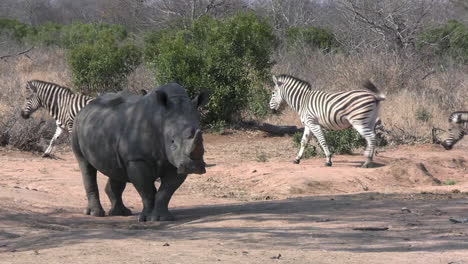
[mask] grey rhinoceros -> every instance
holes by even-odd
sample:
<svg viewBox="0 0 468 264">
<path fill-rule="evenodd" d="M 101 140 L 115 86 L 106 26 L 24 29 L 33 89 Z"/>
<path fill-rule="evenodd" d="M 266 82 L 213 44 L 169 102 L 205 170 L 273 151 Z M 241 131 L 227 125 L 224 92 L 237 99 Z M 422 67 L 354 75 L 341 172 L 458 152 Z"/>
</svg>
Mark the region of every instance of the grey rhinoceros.
<svg viewBox="0 0 468 264">
<path fill-rule="evenodd" d="M 88 201 L 85 213 L 96 216 L 104 216 L 105 214 L 100 202 L 96 176 L 97 170 L 109 177 L 105 190 L 111 202 L 110 215 L 131 215 L 131 211 L 123 205 L 122 194 L 127 182 L 131 182 L 141 196 L 144 208 L 139 217 L 139 221 L 162 221 L 175 219 L 168 209 L 168 204 L 173 194 L 190 173 L 205 174 L 204 151 L 202 133 L 199 127 L 199 115 L 197 108 L 205 103 L 207 99 L 203 93 L 191 100 L 184 88 L 174 82 L 156 88 L 142 96 L 127 93 L 107 94 L 100 96 L 81 110 L 74 123 L 72 138 L 72 147 L 81 170 Z M 159 178 L 161 182 L 159 190 L 156 189 L 154 182 Z"/>
</svg>

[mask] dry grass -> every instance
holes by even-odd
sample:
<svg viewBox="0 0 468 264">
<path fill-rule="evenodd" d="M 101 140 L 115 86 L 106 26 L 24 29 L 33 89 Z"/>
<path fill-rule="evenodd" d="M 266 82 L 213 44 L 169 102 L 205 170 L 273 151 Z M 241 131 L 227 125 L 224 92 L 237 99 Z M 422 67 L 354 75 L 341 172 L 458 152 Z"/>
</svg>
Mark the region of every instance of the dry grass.
<svg viewBox="0 0 468 264">
<path fill-rule="evenodd" d="M 73 88 L 71 72 L 67 62 L 65 50 L 56 48 L 35 48 L 27 54 L 0 60 L 0 100 L 0 145 L 4 145 L 8 144 L 14 147 L 24 150 L 43 151 L 47 145 L 49 139 L 52 137 L 55 130 L 55 122 L 43 108 L 35 113 L 33 117 L 27 120 L 22 119 L 19 115 L 21 108 L 25 102 L 24 95 L 25 84 L 28 80 L 37 79 L 62 85 L 68 87 Z M 145 66 L 140 66 L 129 76 L 129 80 L 126 89 L 133 91 L 137 91 L 141 89 L 151 90 L 154 85 L 154 75 Z M 0 46 L 3 50 L 0 55 L 11 54 L 15 54 L 28 48 L 6 40 L 0 43 Z M 62 136 L 57 143 L 61 143 L 68 142 L 68 137 Z"/>
</svg>

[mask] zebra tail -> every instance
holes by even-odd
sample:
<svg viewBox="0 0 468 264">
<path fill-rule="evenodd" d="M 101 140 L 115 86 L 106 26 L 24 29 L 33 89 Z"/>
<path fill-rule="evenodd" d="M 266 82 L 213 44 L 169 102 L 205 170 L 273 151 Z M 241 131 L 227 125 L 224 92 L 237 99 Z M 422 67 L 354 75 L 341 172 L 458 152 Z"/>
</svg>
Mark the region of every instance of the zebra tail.
<svg viewBox="0 0 468 264">
<path fill-rule="evenodd" d="M 375 95 L 377 100 L 379 101 L 383 101 L 387 98 L 386 97 L 370 80 L 368 80 L 364 82 L 363 87 L 370 91 L 371 92 Z"/>
</svg>

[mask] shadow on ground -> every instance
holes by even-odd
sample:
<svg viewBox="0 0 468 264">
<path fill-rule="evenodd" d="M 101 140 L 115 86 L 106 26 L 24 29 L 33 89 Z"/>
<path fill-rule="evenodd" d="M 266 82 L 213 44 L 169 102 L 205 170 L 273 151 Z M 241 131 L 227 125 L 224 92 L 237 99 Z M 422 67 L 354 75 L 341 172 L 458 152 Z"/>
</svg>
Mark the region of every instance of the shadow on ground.
<svg viewBox="0 0 468 264">
<path fill-rule="evenodd" d="M 203 206 L 188 208 L 177 208 L 172 211 L 178 220 L 174 222 L 138 223 L 135 216 L 127 217 L 110 217 L 98 218 L 80 215 L 78 209 L 60 210 L 45 214 L 24 211 L 16 212 L 12 207 L 0 210 L 0 228 L 4 230 L 0 234 L 0 252 L 34 250 L 58 247 L 80 243 L 107 240 L 119 240 L 131 238 L 154 241 L 203 240 L 218 240 L 227 243 L 241 243 L 253 248 L 266 248 L 274 246 L 296 249 L 320 249 L 342 251 L 366 252 L 450 251 L 468 248 L 468 224 L 454 224 L 447 220 L 451 217 L 468 218 L 468 199 L 466 194 L 433 195 L 429 194 L 401 194 L 387 195 L 375 193 L 311 197 L 305 198 L 223 205 Z M 388 227 L 388 231 L 355 231 L 353 227 Z"/>
</svg>

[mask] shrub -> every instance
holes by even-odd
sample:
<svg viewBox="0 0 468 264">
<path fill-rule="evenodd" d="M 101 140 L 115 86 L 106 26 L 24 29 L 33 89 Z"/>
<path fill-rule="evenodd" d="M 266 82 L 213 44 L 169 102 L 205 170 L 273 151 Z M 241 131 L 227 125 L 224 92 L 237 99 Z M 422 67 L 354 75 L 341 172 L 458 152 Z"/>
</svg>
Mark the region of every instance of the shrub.
<svg viewBox="0 0 468 264">
<path fill-rule="evenodd" d="M 61 44 L 68 49 L 68 59 L 73 76 L 73 80 L 76 86 L 80 88 L 80 91 L 89 94 L 95 94 L 100 92 L 121 90 L 126 83 L 127 77 L 139 64 L 141 60 L 141 52 L 137 46 L 133 44 L 131 40 L 127 38 L 127 32 L 124 27 L 119 25 L 75 23 L 63 28 Z"/>
<path fill-rule="evenodd" d="M 349 129 L 339 130 L 334 131 L 332 130 L 325 132 L 325 138 L 329 146 L 331 152 L 335 154 L 352 154 L 353 150 L 366 145 L 365 141 L 360 135 L 357 131 L 351 128 L 347 128 Z"/>
<path fill-rule="evenodd" d="M 429 54 L 434 53 L 439 56 L 449 56 L 463 63 L 468 63 L 468 26 L 455 20 L 449 20 L 445 25 L 427 30 L 420 35 L 418 42 L 418 46 L 423 49 L 427 49 Z"/>
<path fill-rule="evenodd" d="M 124 26 L 120 25 L 115 25 L 100 23 L 92 23 L 88 24 L 84 23 L 77 22 L 64 27 L 62 31 L 61 44 L 66 48 L 72 48 L 84 44 L 95 44 L 99 43 L 103 41 L 108 41 L 118 43 L 122 42 L 128 38 L 128 33 Z"/>
<path fill-rule="evenodd" d="M 361 147 L 366 146 L 366 142 L 360 135 L 358 132 L 351 128 L 347 129 L 341 130 L 324 130 L 325 139 L 332 154 L 351 154 L 356 149 Z M 319 155 L 324 156 L 323 150 L 319 144 L 311 145 L 313 144 L 312 140 L 316 140 L 313 138 L 304 151 L 303 158 L 307 158 L 312 157 Z M 300 147 L 300 143 L 302 138 L 302 133 L 297 132 L 293 136 L 293 142 L 296 147 Z"/>
<path fill-rule="evenodd" d="M 29 41 L 35 43 L 42 45 L 48 46 L 53 45 L 60 46 L 62 43 L 62 36 L 61 34 L 63 26 L 52 22 L 48 22 L 36 27 L 34 35 L 30 35 L 28 38 Z"/>
<path fill-rule="evenodd" d="M 27 36 L 35 34 L 35 32 L 34 28 L 28 25 L 12 19 L 0 19 L 0 33 L 1 35 L 5 35 L 17 41 L 24 41 L 24 40 Z"/>
<path fill-rule="evenodd" d="M 314 142 L 311 142 L 305 147 L 302 158 L 308 159 L 306 158 L 314 157 L 318 155 L 317 146 L 311 144 L 309 144 Z M 293 142 L 295 147 L 300 148 L 301 146 L 301 141 L 303 133 L 299 132 L 296 132 L 293 136 Z"/>
<path fill-rule="evenodd" d="M 419 107 L 416 111 L 415 116 L 416 114 L 416 119 L 423 122 L 427 122 L 431 120 L 432 118 L 432 114 L 427 109 L 423 107 Z"/>
<path fill-rule="evenodd" d="M 310 26 L 308 27 L 292 27 L 286 30 L 286 42 L 288 46 L 292 46 L 301 43 L 306 45 L 312 47 L 328 52 L 332 51 L 332 49 L 338 47 L 338 43 L 333 32 L 331 30 L 324 28 Z"/>
<path fill-rule="evenodd" d="M 68 52 L 68 58 L 73 76 L 75 85 L 79 87 L 81 91 L 87 94 L 95 94 L 99 92 L 110 91 L 116 91 L 121 90 L 126 83 L 128 74 L 132 72 L 140 62 L 141 52 L 134 44 L 126 44 L 121 46 L 113 40 L 102 40 L 92 44 L 83 44 L 75 46 Z"/>
<path fill-rule="evenodd" d="M 45 120 L 41 118 L 33 118 L 26 120 L 21 119 L 16 113 L 20 110 L 9 113 L 9 115 L 4 115 L 0 116 L 3 121 L 0 124 L 0 146 L 4 146 L 8 145 L 24 151 L 45 151 L 45 146 L 44 137 L 49 139 L 53 136 L 56 126 L 54 120 Z"/>
<path fill-rule="evenodd" d="M 206 107 L 207 111 L 203 121 L 209 123 L 220 121 L 232 122 L 239 118 L 241 111 L 250 109 L 257 114 L 266 113 L 267 101 L 257 102 L 266 98 L 263 85 L 270 77 L 271 62 L 270 57 L 276 44 L 276 39 L 273 34 L 271 26 L 251 13 L 241 13 L 222 21 L 206 16 L 195 21 L 192 27 L 186 30 L 154 32 L 145 38 L 145 58 L 156 73 L 156 79 L 159 84 L 174 81 L 184 86 L 192 96 L 202 90 L 207 90 L 210 94 L 210 101 Z"/>
</svg>

